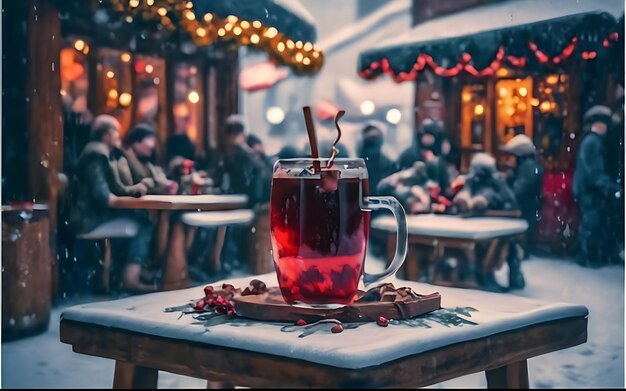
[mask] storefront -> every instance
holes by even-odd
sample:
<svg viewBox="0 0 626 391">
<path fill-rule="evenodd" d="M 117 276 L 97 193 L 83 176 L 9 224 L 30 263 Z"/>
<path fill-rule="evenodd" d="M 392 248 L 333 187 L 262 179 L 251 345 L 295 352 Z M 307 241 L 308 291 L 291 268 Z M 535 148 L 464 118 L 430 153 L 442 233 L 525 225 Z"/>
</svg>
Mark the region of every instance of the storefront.
<svg viewBox="0 0 626 391">
<path fill-rule="evenodd" d="M 426 117 L 441 121 L 461 150 L 460 169 L 466 171 L 473 153 L 483 151 L 495 155 L 502 166 L 507 166 L 506 157 L 499 152 L 500 147 L 516 134 L 524 133 L 533 139 L 545 169 L 543 223 L 544 233 L 560 243 L 563 235 L 570 239 L 575 233 L 576 217 L 570 187 L 577 146 L 582 135 L 582 113 L 594 104 L 604 104 L 623 113 L 618 89 L 623 91 L 624 62 L 623 57 L 624 4 L 620 1 L 592 2 L 550 2 L 530 0 L 512 0 L 476 7 L 420 24 L 408 32 L 361 53 L 359 71 L 361 77 L 372 80 L 385 73 L 398 83 L 408 81 L 415 83 L 415 130 Z"/>
</svg>

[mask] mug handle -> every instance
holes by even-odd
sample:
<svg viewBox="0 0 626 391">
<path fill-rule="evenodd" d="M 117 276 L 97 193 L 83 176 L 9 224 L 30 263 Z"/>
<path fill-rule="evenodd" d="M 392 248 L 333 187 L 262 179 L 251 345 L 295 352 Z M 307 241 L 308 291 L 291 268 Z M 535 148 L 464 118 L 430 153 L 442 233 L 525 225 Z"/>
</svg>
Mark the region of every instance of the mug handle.
<svg viewBox="0 0 626 391">
<path fill-rule="evenodd" d="M 396 250 L 395 255 L 390 265 L 384 272 L 376 274 L 370 274 L 363 271 L 363 281 L 366 286 L 380 281 L 396 273 L 403 263 L 406 257 L 408 236 L 406 217 L 404 209 L 400 203 L 396 198 L 389 196 L 378 196 L 376 197 L 364 197 L 363 202 L 362 209 L 368 209 L 372 210 L 383 209 L 387 209 L 391 211 L 396 219 L 398 228 L 396 238 Z"/>
</svg>

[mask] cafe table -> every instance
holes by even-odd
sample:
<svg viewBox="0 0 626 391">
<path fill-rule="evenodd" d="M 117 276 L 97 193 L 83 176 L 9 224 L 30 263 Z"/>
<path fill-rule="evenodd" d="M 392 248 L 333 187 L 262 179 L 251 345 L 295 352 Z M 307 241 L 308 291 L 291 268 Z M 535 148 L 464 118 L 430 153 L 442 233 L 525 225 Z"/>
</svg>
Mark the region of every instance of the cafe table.
<svg viewBox="0 0 626 391">
<path fill-rule="evenodd" d="M 137 209 L 152 210 L 157 212 L 156 243 L 156 256 L 165 266 L 161 289 L 170 290 L 184 288 L 189 286 L 187 260 L 187 238 L 185 226 L 180 218 L 171 219 L 172 211 L 216 211 L 231 210 L 245 207 L 248 200 L 247 195 L 233 194 L 223 195 L 148 195 L 136 198 L 132 197 L 117 197 L 112 203 L 112 207 L 124 209 Z"/>
<path fill-rule="evenodd" d="M 468 262 L 467 269 L 472 271 L 479 267 L 485 272 L 499 269 L 509 248 L 509 244 L 522 241 L 529 226 L 524 219 L 504 217 L 463 217 L 450 215 L 432 214 L 407 215 L 408 244 L 409 248 L 405 262 L 405 277 L 410 280 L 416 280 L 420 277 L 420 273 L 426 274 L 432 283 L 435 276 L 427 270 L 419 270 L 419 265 L 426 265 L 430 268 L 436 268 L 438 262 L 442 261 L 445 255 L 455 250 L 455 255 L 459 254 Z M 395 237 L 397 229 L 395 219 L 390 216 L 383 216 L 372 221 L 371 226 L 373 231 L 387 235 L 387 246 L 388 260 L 395 252 Z M 475 281 L 463 282 L 453 281 L 458 286 L 477 288 Z M 426 262 L 418 257 L 417 247 L 429 249 L 424 256 Z"/>
<path fill-rule="evenodd" d="M 333 334 L 328 328 L 314 329 L 312 334 L 302 332 L 307 326 L 257 321 L 238 317 L 219 316 L 204 322 L 178 312 L 164 312 L 165 307 L 179 306 L 204 296 L 203 286 L 70 307 L 61 314 L 60 339 L 78 353 L 116 360 L 113 388 L 156 388 L 159 370 L 233 385 L 249 387 L 367 388 L 390 387 L 420 387 L 477 372 L 485 372 L 489 388 L 529 388 L 528 359 L 584 343 L 587 339 L 588 309 L 583 305 L 543 302 L 513 295 L 438 286 L 389 278 L 396 287 L 409 286 L 418 294 L 441 293 L 441 309 L 409 320 L 391 321 L 386 328 L 373 323 L 345 324 L 343 333 Z M 270 286 L 277 286 L 275 272 L 225 281 L 237 287 L 244 287 L 255 277 Z"/>
</svg>

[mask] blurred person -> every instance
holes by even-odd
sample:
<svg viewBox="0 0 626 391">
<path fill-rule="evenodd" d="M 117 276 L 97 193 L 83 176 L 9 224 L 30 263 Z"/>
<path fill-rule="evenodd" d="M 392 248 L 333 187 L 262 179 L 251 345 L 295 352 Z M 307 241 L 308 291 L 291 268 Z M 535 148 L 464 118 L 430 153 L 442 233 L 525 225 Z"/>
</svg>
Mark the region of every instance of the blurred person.
<svg viewBox="0 0 626 391">
<path fill-rule="evenodd" d="M 138 124 L 129 131 L 124 140 L 124 154 L 128 162 L 132 177 L 134 182 L 139 182 L 145 179 L 152 179 L 148 188 L 148 193 L 153 194 L 175 194 L 178 189 L 178 184 L 174 181 L 168 179 L 165 174 L 162 168 L 153 163 L 156 147 L 157 140 L 156 133 L 153 128 L 145 124 Z"/>
<path fill-rule="evenodd" d="M 246 141 L 248 145 L 252 150 L 268 167 L 272 167 L 272 163 L 266 154 L 262 141 L 259 137 L 253 134 L 248 134 Z"/>
<path fill-rule="evenodd" d="M 91 128 L 91 141 L 84 148 L 79 158 L 75 174 L 75 206 L 72 210 L 72 221 L 78 233 L 87 233 L 107 222 L 120 218 L 132 219 L 138 226 L 138 234 L 130 240 L 126 263 L 123 273 L 122 280 L 125 288 L 132 291 L 148 292 L 156 290 L 154 286 L 143 282 L 142 277 L 149 280 L 147 269 L 153 226 L 144 210 L 125 210 L 112 208 L 111 205 L 118 196 L 129 196 L 138 197 L 147 193 L 150 181 L 144 180 L 131 186 L 126 184 L 131 176 L 130 172 L 120 175 L 120 160 L 117 152 L 121 145 L 119 133 L 120 124 L 115 118 L 109 115 L 100 115 L 94 119 Z"/>
<path fill-rule="evenodd" d="M 450 177 L 449 171 L 450 165 L 447 159 L 448 155 L 451 151 L 451 145 L 445 134 L 444 130 L 438 122 L 428 119 L 423 122 L 422 130 L 418 135 L 417 146 L 413 146 L 405 151 L 399 158 L 399 163 L 401 167 L 409 166 L 417 161 L 421 161 L 425 162 L 429 178 L 438 184 L 441 190 L 442 195 L 446 196 L 450 196 Z M 443 155 L 442 147 L 445 147 L 446 156 Z"/>
<path fill-rule="evenodd" d="M 533 245 L 536 233 L 537 222 L 541 207 L 541 198 L 543 182 L 543 168 L 538 160 L 535 147 L 531 139 L 524 134 L 519 134 L 510 139 L 501 149 L 505 152 L 515 157 L 515 165 L 512 171 L 507 175 L 506 179 L 514 194 L 521 213 L 521 217 L 526 220 L 529 226 L 527 233 L 528 243 Z"/>
<path fill-rule="evenodd" d="M 412 214 L 429 212 L 431 207 L 429 194 L 426 188 L 427 183 L 431 182 L 428 175 L 425 162 L 417 161 L 410 168 L 396 172 L 387 177 L 380 180 L 376 188 L 377 194 L 385 194 L 394 196 L 403 206 L 408 213 Z"/>
<path fill-rule="evenodd" d="M 371 195 L 378 195 L 377 190 L 378 183 L 384 178 L 399 170 L 398 165 L 387 157 L 382 150 L 384 139 L 384 135 L 382 129 L 383 124 L 378 122 L 370 121 L 362 131 L 362 141 L 358 152 L 358 156 L 364 159 L 368 170 L 370 191 Z"/>
<path fill-rule="evenodd" d="M 517 210 L 518 206 L 513 192 L 497 171 L 495 159 L 490 155 L 486 153 L 477 153 L 471 159 L 469 171 L 464 180 L 463 187 L 456 195 L 453 200 L 453 204 L 459 213 L 466 213 L 479 214 L 488 210 Z"/>
<path fill-rule="evenodd" d="M 246 127 L 243 118 L 238 115 L 232 115 L 227 118 L 226 125 L 226 135 L 227 139 L 222 170 L 222 185 L 226 187 L 226 191 L 248 195 L 250 208 L 260 204 L 269 202 L 272 172 L 271 170 L 252 148 L 248 147 L 247 140 L 245 133 Z"/>
<path fill-rule="evenodd" d="M 469 172 L 465 178 L 463 187 L 454 198 L 452 208 L 459 213 L 481 214 L 488 210 L 506 210 L 513 211 L 519 209 L 514 193 L 496 169 L 495 159 L 487 153 L 477 153 L 471 158 Z M 522 288 L 525 284 L 521 268 L 521 261 L 516 247 L 510 246 L 507 260 L 509 267 L 509 278 L 510 288 Z M 506 289 L 500 286 L 495 279 L 495 273 L 491 271 L 484 271 L 480 268 L 474 271 L 478 283 L 483 289 L 503 293 Z"/>
<path fill-rule="evenodd" d="M 543 184 L 543 168 L 538 161 L 535 147 L 531 139 L 524 134 L 518 134 L 511 139 L 502 147 L 503 151 L 515 157 L 515 166 L 506 177 L 507 182 L 513 191 L 523 219 L 527 220 L 528 226 L 524 251 L 524 257 L 528 257 L 528 251 L 534 244 L 536 238 L 537 222 L 541 212 L 541 199 Z M 511 243 L 508 254 L 510 271 L 509 282 L 509 287 L 513 289 L 522 289 L 526 286 L 520 270 L 520 252 L 517 244 Z"/>
<path fill-rule="evenodd" d="M 606 227 L 610 220 L 610 205 L 617 199 L 621 200 L 621 187 L 607 175 L 604 158 L 606 153 L 604 139 L 611 122 L 611 111 L 607 106 L 596 105 L 589 109 L 583 116 L 583 129 L 587 132 L 582 140 L 579 148 L 573 180 L 573 194 L 579 208 L 580 217 L 579 236 L 579 264 L 587 266 L 601 266 L 611 261 L 615 254 L 615 243 L 610 243 L 611 235 L 606 234 Z"/>
</svg>

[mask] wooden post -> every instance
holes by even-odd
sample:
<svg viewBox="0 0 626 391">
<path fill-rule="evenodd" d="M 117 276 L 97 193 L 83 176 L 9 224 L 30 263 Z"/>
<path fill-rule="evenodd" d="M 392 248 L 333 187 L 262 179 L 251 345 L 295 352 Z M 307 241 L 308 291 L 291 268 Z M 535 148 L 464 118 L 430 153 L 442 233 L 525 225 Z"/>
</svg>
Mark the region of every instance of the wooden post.
<svg viewBox="0 0 626 391">
<path fill-rule="evenodd" d="M 158 370 L 156 369 L 139 366 L 128 362 L 120 361 L 116 361 L 114 374 L 113 389 L 156 389 L 158 382 Z"/>
<path fill-rule="evenodd" d="M 492 388 L 523 389 L 528 389 L 529 387 L 527 360 L 523 360 L 521 361 L 515 362 L 502 367 L 497 368 L 485 371 L 488 385 L 488 388 Z"/>
</svg>

